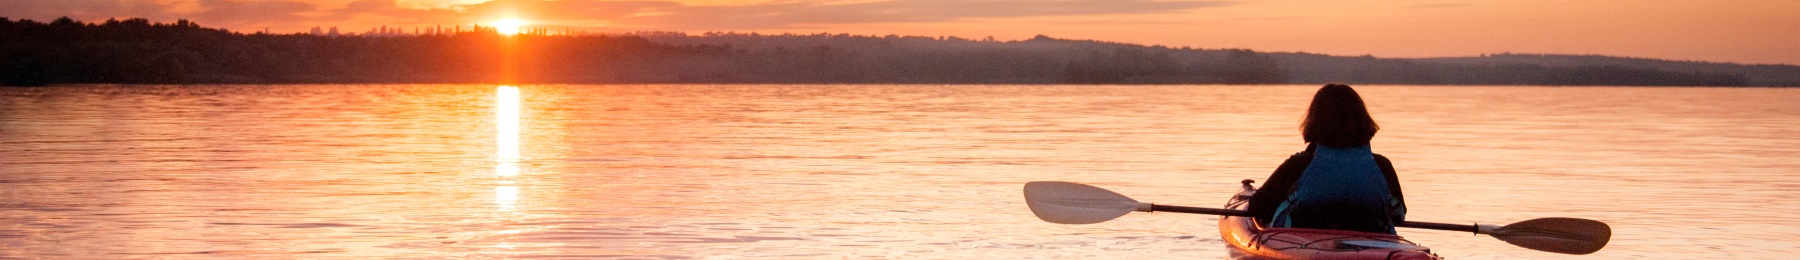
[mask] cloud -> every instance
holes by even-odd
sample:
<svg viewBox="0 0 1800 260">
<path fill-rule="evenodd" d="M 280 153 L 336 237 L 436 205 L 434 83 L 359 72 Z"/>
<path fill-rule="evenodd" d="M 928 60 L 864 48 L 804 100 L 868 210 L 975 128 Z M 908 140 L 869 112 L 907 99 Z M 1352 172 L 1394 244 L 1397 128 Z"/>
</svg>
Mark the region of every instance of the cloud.
<svg viewBox="0 0 1800 260">
<path fill-rule="evenodd" d="M 789 29 L 851 24 L 960 22 L 996 18 L 1175 13 L 1195 9 L 1233 5 L 1238 1 L 1082 0 L 877 0 L 873 1 L 815 0 L 778 1 L 741 5 L 690 5 L 677 1 L 531 0 L 501 0 L 434 8 L 418 8 L 400 4 L 395 0 L 359 0 L 344 5 L 323 7 L 306 0 L 0 0 L 0 16 L 46 19 L 68 15 L 83 20 L 119 17 L 144 17 L 156 20 L 191 19 L 197 22 L 239 30 L 258 30 L 266 26 L 292 29 L 316 26 L 375 26 L 380 24 L 344 24 L 350 21 L 402 26 L 481 23 L 503 18 L 523 18 L 542 26 L 637 30 L 672 30 L 677 31 Z"/>
<path fill-rule="evenodd" d="M 1056 1 L 993 0 L 977 1 L 945 0 L 923 0 L 919 1 L 885 1 L 850 3 L 806 2 L 785 2 L 740 6 L 703 6 L 687 7 L 653 15 L 625 17 L 626 23 L 680 30 L 741 29 L 772 29 L 827 25 L 883 23 L 919 23 L 965 21 L 974 19 L 1023 17 L 1169 13 L 1201 8 L 1231 5 L 1233 1 L 1160 1 L 1138 0 L 1078 0 Z"/>
<path fill-rule="evenodd" d="M 212 0 L 198 0 L 201 11 L 192 15 L 198 21 L 229 24 L 263 24 L 284 23 L 309 20 L 303 14 L 316 11 L 317 7 L 313 4 L 295 1 L 278 1 Z"/>
<path fill-rule="evenodd" d="M 687 5 L 676 1 L 522 0 L 501 0 L 429 10 L 400 8 L 393 0 L 363 0 L 333 14 L 338 17 L 353 15 L 377 15 L 397 18 L 408 17 L 436 17 L 412 19 L 463 22 L 480 22 L 507 17 L 525 18 L 539 24 L 567 27 L 596 27 L 604 25 L 616 29 L 673 30 L 683 31 L 712 30 L 783 29 L 827 25 L 884 23 L 919 23 L 964 21 L 985 18 L 1170 13 L 1200 8 L 1233 5 L 1235 1 L 1078 0 L 1044 1 L 1010 0 L 925 0 L 844 2 L 838 1 L 785 1 L 744 5 Z"/>
<path fill-rule="evenodd" d="M 0 17 L 9 17 L 16 20 L 21 19 L 34 19 L 45 21 L 65 16 L 85 21 L 94 20 L 102 20 L 118 17 L 131 17 L 160 18 L 165 16 L 173 5 L 147 1 L 109 0 L 5 0 L 0 2 Z"/>
<path fill-rule="evenodd" d="M 499 0 L 479 4 L 459 6 L 471 14 L 480 15 L 503 16 L 518 16 L 529 17 L 533 19 L 560 20 L 616 19 L 645 12 L 656 12 L 672 10 L 680 10 L 689 8 L 680 3 L 667 1 L 590 1 L 573 0 L 567 1 L 520 0 Z"/>
<path fill-rule="evenodd" d="M 1420 4 L 1404 6 L 1407 8 L 1422 9 L 1432 9 L 1455 8 L 1469 7 L 1473 5 L 1466 3 L 1444 3 L 1440 4 Z"/>
<path fill-rule="evenodd" d="M 387 18 L 393 22 L 404 23 L 443 23 L 447 21 L 458 21 L 454 18 L 460 13 L 449 9 L 414 9 L 400 7 L 395 0 L 362 0 L 349 3 L 345 8 L 332 10 L 318 20 L 327 21 L 342 21 L 360 16 L 369 15 Z"/>
</svg>

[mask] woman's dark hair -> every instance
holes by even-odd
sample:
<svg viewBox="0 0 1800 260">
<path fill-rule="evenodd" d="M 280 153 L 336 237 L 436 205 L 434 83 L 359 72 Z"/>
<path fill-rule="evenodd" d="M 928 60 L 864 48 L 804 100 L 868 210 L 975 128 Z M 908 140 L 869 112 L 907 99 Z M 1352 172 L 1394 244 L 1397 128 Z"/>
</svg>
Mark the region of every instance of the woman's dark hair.
<svg viewBox="0 0 1800 260">
<path fill-rule="evenodd" d="M 1355 147 L 1368 145 L 1379 128 L 1369 114 L 1362 99 L 1351 87 L 1341 84 L 1328 84 L 1318 90 L 1300 127 L 1305 141 L 1314 144 L 1320 144 L 1332 147 Z"/>
</svg>

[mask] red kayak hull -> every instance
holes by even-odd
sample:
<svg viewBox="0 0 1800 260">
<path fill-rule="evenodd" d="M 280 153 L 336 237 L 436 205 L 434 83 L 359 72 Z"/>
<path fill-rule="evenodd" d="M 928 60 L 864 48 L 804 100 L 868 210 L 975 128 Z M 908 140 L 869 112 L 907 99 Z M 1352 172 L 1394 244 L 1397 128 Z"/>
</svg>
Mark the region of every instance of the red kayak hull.
<svg viewBox="0 0 1800 260">
<path fill-rule="evenodd" d="M 1294 228 L 1264 228 L 1251 217 L 1228 216 L 1220 218 L 1219 229 L 1223 240 L 1230 251 L 1230 259 L 1393 259 L 1397 260 L 1426 259 L 1442 259 L 1424 247 L 1396 235 L 1350 231 Z M 1245 209 L 1248 197 L 1255 191 L 1247 187 L 1245 191 L 1232 198 L 1226 206 L 1232 209 Z"/>
</svg>

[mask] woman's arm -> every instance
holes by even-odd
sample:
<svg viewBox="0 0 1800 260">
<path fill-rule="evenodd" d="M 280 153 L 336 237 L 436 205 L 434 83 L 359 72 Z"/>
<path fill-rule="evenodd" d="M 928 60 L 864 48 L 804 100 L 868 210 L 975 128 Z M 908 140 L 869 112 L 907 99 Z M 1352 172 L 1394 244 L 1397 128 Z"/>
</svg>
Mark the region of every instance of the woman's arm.
<svg viewBox="0 0 1800 260">
<path fill-rule="evenodd" d="M 1403 221 L 1406 210 L 1402 189 L 1398 180 L 1397 173 L 1389 159 L 1381 155 L 1377 154 L 1374 156 L 1378 166 L 1383 173 L 1392 197 L 1396 200 L 1398 204 L 1396 208 L 1399 214 L 1395 214 L 1394 220 L 1397 224 Z"/>
<path fill-rule="evenodd" d="M 1290 195 L 1295 184 L 1302 175 L 1312 159 L 1311 153 L 1301 152 L 1291 156 L 1273 172 L 1252 197 L 1247 209 L 1260 221 L 1266 221 L 1274 215 L 1277 207 Z"/>
</svg>

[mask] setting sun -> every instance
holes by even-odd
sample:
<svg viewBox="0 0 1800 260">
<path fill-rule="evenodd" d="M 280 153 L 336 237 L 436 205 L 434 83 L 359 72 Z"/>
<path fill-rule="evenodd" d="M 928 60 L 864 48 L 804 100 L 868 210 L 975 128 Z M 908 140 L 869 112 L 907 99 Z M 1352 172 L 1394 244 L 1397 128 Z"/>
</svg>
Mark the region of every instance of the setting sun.
<svg viewBox="0 0 1800 260">
<path fill-rule="evenodd" d="M 499 20 L 493 23 L 497 32 L 504 35 L 514 35 L 520 33 L 522 28 L 526 23 L 525 21 L 511 18 Z"/>
</svg>

